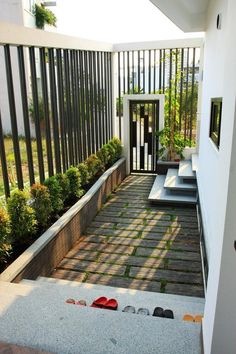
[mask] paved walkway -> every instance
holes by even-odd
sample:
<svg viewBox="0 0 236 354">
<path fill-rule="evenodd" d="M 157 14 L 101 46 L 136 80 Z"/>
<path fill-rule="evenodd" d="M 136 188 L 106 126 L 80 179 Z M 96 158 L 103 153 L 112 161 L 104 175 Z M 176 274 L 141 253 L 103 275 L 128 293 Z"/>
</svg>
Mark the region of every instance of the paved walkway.
<svg viewBox="0 0 236 354">
<path fill-rule="evenodd" d="M 154 176 L 132 175 L 125 179 L 117 191 L 112 194 L 107 202 L 91 224 L 86 233 L 69 253 L 64 258 L 52 275 L 56 278 L 135 289 L 199 297 L 203 297 L 203 288 L 196 209 L 153 205 L 148 202 L 147 198 L 154 180 Z"/>
</svg>

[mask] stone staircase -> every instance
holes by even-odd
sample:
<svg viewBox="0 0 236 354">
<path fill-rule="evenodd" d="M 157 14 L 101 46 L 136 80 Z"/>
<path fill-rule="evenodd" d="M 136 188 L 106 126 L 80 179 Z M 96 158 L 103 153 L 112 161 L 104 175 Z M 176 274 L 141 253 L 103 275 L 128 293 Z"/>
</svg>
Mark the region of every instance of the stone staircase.
<svg viewBox="0 0 236 354">
<path fill-rule="evenodd" d="M 194 206 L 197 202 L 197 187 L 196 174 L 198 167 L 198 154 L 193 154 L 190 160 L 186 160 L 180 161 L 178 169 L 170 168 L 166 175 L 157 175 L 150 193 L 148 199 L 153 202 L 164 203 L 189 204 Z"/>
<path fill-rule="evenodd" d="M 180 354 L 186 352 L 186 347 L 188 353 L 197 354 L 201 353 L 200 337 L 201 327 L 199 323 L 184 322 L 182 318 L 185 313 L 195 314 L 204 314 L 204 299 L 200 298 L 181 296 L 119 288 L 41 277 L 36 280 L 24 280 L 17 284 L 0 282 L 0 299 L 1 303 L 0 310 L 1 317 L 0 326 L 0 341 L 15 344 L 22 345 L 55 353 L 98 354 L 126 354 L 135 353 L 150 354 L 154 353 L 167 354 L 173 353 Z M 118 311 L 113 311 L 92 308 L 88 306 L 84 307 L 65 303 L 66 298 L 85 299 L 88 305 L 95 299 L 101 296 L 106 296 L 110 298 L 116 298 L 119 304 Z M 145 307 L 149 309 L 151 314 L 156 306 L 173 309 L 175 319 L 169 319 L 125 313 L 121 310 L 127 305 L 132 305 L 136 308 Z"/>
</svg>

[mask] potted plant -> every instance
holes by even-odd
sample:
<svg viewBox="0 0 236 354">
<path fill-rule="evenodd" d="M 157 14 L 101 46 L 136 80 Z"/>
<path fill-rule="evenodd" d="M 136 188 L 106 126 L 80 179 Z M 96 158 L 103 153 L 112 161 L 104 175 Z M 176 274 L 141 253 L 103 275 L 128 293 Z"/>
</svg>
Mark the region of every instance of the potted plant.
<svg viewBox="0 0 236 354">
<path fill-rule="evenodd" d="M 44 29 L 45 24 L 47 24 L 56 27 L 57 18 L 53 12 L 49 10 L 42 4 L 39 5 L 35 4 L 33 13 L 34 12 L 36 24 L 36 27 L 40 29 Z"/>
</svg>

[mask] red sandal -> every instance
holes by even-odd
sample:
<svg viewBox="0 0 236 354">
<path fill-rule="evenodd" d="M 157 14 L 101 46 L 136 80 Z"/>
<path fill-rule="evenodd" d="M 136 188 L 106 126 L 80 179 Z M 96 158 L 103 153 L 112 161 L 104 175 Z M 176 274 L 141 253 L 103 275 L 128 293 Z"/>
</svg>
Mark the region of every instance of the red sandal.
<svg viewBox="0 0 236 354">
<path fill-rule="evenodd" d="M 118 306 L 118 304 L 116 300 L 114 299 L 109 299 L 104 306 L 104 308 L 112 310 L 117 310 Z"/>
<path fill-rule="evenodd" d="M 104 308 L 105 304 L 109 301 L 108 300 L 106 297 L 99 297 L 98 299 L 94 300 L 91 306 L 92 307 L 100 308 Z"/>
</svg>

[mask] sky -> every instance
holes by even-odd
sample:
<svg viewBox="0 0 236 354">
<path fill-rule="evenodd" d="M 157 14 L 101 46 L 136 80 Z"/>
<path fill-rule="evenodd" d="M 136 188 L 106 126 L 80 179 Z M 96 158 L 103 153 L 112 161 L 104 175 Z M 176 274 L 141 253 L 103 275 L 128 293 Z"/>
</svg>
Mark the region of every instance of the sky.
<svg viewBox="0 0 236 354">
<path fill-rule="evenodd" d="M 198 37 L 200 33 L 187 34 L 183 32 L 176 26 L 164 15 L 148 0 L 57 0 L 57 7 L 50 9 L 56 14 L 58 21 L 58 32 L 83 38 L 98 40 L 114 43 L 150 41 L 164 39 L 172 39 L 194 37 Z"/>
</svg>

